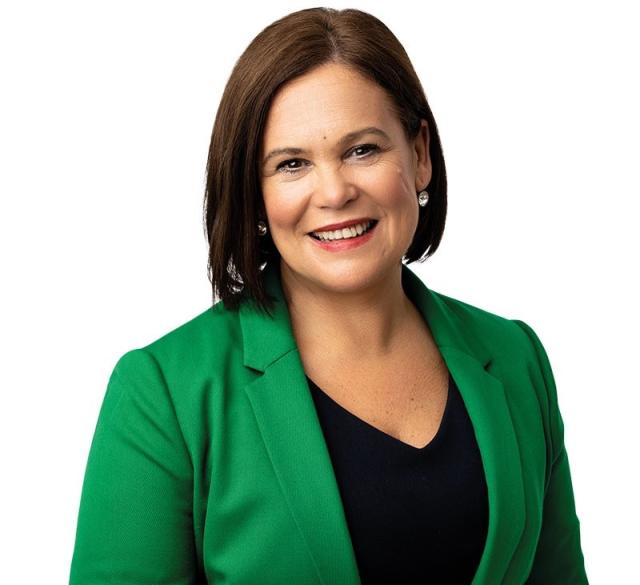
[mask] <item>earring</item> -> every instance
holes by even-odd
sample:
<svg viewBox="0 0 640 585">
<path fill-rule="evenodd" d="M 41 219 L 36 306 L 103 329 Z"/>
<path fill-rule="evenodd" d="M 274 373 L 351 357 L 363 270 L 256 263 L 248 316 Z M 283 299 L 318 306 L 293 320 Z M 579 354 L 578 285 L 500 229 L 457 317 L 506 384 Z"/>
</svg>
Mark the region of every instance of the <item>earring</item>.
<svg viewBox="0 0 640 585">
<path fill-rule="evenodd" d="M 422 207 L 426 206 L 428 202 L 429 196 L 428 191 L 427 193 L 426 189 L 420 192 L 418 198 L 419 205 Z"/>
<path fill-rule="evenodd" d="M 257 225 L 258 229 L 258 232 L 259 236 L 265 236 L 268 230 L 266 223 L 264 221 L 260 220 Z"/>
</svg>

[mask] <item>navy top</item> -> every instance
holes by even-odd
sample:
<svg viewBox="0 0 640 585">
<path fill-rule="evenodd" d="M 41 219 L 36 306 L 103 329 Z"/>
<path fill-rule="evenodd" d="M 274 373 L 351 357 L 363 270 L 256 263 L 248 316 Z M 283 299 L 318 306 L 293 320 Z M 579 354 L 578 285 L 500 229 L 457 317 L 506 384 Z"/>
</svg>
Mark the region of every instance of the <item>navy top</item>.
<svg viewBox="0 0 640 585">
<path fill-rule="evenodd" d="M 449 374 L 448 395 L 443 417 L 435 437 L 424 448 L 417 448 L 401 441 L 376 428 L 339 405 L 307 377 L 334 469 L 357 562 L 362 585 L 383 584 L 401 585 L 422 583 L 463 585 L 471 583 L 484 549 L 488 525 L 488 500 L 486 483 L 480 454 L 471 422 L 455 381 Z"/>
</svg>

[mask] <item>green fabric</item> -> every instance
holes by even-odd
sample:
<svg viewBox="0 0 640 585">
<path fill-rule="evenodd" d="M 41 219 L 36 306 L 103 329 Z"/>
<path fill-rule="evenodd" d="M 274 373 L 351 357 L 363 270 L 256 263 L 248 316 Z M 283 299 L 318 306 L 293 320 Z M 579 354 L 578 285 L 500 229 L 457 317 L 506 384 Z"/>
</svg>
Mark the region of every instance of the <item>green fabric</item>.
<svg viewBox="0 0 640 585">
<path fill-rule="evenodd" d="M 357 585 L 360 581 L 335 475 L 294 339 L 277 269 L 266 269 L 267 289 L 279 299 L 272 319 L 245 302 L 235 313 L 219 303 L 146 346 L 126 352 L 118 361 L 109 380 L 89 454 L 82 492 L 69 585 L 170 585 L 202 583 L 245 585 Z M 402 267 L 403 287 L 425 319 L 466 404 L 476 434 L 487 479 L 489 498 L 489 526 L 486 546 L 473 585 L 521 584 L 568 585 L 587 583 L 555 383 L 547 355 L 536 333 L 522 321 L 506 319 L 431 290 L 406 266 Z"/>
</svg>

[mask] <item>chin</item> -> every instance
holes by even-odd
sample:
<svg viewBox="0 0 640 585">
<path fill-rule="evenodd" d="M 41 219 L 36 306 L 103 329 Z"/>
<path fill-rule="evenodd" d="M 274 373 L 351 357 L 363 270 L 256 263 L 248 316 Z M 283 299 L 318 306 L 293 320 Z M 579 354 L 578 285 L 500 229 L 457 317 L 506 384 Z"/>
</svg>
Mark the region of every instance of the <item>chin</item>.
<svg viewBox="0 0 640 585">
<path fill-rule="evenodd" d="M 317 285 L 334 292 L 343 293 L 355 293 L 371 286 L 385 278 L 386 272 L 381 271 L 379 266 L 373 270 L 355 270 L 352 268 L 345 268 L 344 270 L 326 271 L 318 271 L 312 278 Z"/>
<path fill-rule="evenodd" d="M 338 262 L 321 263 L 309 261 L 302 267 L 294 267 L 284 263 L 283 275 L 291 286 L 307 286 L 313 288 L 317 287 L 328 292 L 341 293 L 354 293 L 388 281 L 395 266 L 390 266 L 386 263 L 366 261 L 362 262 L 345 261 L 344 263 Z M 400 261 L 396 264 L 400 267 Z"/>
</svg>

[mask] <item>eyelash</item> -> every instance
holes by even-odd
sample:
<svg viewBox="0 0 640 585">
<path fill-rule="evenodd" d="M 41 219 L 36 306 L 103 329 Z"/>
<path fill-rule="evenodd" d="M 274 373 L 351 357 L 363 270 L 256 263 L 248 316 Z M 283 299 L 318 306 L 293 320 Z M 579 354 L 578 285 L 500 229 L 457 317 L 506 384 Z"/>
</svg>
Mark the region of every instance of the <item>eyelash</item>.
<svg viewBox="0 0 640 585">
<path fill-rule="evenodd" d="M 289 168 L 285 166 L 292 162 L 296 161 L 300 161 L 303 159 L 289 159 L 282 162 L 276 167 L 276 171 L 281 172 L 292 175 L 297 173 L 301 168 Z M 380 151 L 380 147 L 376 144 L 369 143 L 371 144 L 364 144 L 353 147 L 350 152 L 365 148 L 369 149 L 368 153 L 356 158 L 361 159 L 368 157 L 372 153 Z"/>
</svg>

